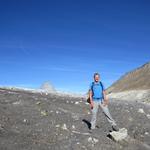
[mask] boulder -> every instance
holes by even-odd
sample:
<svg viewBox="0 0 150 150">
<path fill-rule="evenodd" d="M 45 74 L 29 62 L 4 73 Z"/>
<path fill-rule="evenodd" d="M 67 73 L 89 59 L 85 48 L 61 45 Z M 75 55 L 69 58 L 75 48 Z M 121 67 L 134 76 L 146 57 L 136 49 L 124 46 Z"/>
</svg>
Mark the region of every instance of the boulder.
<svg viewBox="0 0 150 150">
<path fill-rule="evenodd" d="M 128 136 L 127 129 L 123 128 L 121 129 L 118 130 L 120 131 L 114 131 L 109 133 L 110 137 L 115 141 L 118 142 L 123 140 Z"/>
</svg>

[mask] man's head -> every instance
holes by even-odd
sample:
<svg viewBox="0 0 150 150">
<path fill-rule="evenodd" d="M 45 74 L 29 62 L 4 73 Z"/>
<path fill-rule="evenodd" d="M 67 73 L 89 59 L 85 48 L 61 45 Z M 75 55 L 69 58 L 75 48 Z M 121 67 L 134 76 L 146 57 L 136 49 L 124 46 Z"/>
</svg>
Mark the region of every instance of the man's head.
<svg viewBox="0 0 150 150">
<path fill-rule="evenodd" d="M 95 82 L 99 82 L 100 78 L 100 74 L 98 73 L 94 73 L 94 80 Z"/>
</svg>

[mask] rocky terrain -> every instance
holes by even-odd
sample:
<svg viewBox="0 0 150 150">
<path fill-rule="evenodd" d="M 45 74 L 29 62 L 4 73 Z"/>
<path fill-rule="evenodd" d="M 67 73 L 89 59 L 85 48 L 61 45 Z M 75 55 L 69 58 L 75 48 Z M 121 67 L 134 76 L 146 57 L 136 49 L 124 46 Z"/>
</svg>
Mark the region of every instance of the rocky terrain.
<svg viewBox="0 0 150 150">
<path fill-rule="evenodd" d="M 122 99 L 127 100 L 138 100 L 146 102 L 150 102 L 150 62 L 149 62 L 138 68 L 134 70 L 129 72 L 124 75 L 107 89 L 107 93 L 109 94 L 109 97 L 114 98 Z"/>
<path fill-rule="evenodd" d="M 121 150 L 119 149 L 128 150 L 146 150 L 150 149 L 150 106 L 139 102 L 134 101 L 130 101 L 110 100 L 109 108 L 112 115 L 118 124 L 120 128 L 126 128 L 128 132 L 128 136 L 125 141 L 117 142 L 113 141 L 107 134 L 112 130 L 101 110 L 98 115 L 97 123 L 98 127 L 91 132 L 88 127 L 91 116 L 89 105 L 86 103 L 86 99 L 83 97 L 56 94 L 52 93 L 36 92 L 21 90 L 12 89 L 0 88 L 0 150 L 111 150 Z"/>
<path fill-rule="evenodd" d="M 150 62 L 148 63 L 147 63 L 140 67 L 134 70 L 129 72 L 124 75 L 118 80 L 108 88 L 108 93 L 117 92 L 129 91 L 134 90 L 145 90 L 150 89 Z"/>
</svg>

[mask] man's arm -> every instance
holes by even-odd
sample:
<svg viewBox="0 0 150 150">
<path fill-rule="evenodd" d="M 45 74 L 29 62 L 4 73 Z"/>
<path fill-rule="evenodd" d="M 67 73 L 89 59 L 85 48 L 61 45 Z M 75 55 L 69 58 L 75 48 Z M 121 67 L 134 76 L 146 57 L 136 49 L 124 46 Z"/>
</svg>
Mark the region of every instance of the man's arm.
<svg viewBox="0 0 150 150">
<path fill-rule="evenodd" d="M 93 101 L 92 94 L 93 96 L 92 90 L 89 90 L 89 94 L 90 102 L 91 109 L 93 109 Z"/>
<path fill-rule="evenodd" d="M 109 101 L 106 95 L 106 91 L 104 90 L 103 89 L 103 94 L 104 102 L 104 106 L 108 105 Z"/>
</svg>

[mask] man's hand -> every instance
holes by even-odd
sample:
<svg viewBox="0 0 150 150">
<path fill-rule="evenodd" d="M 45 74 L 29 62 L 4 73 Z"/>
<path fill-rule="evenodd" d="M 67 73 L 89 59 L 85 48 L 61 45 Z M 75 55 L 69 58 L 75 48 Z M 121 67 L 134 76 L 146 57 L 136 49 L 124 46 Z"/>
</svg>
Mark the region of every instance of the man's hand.
<svg viewBox="0 0 150 150">
<path fill-rule="evenodd" d="M 92 97 L 93 94 L 91 89 L 89 92 L 90 104 L 90 108 L 93 109 L 94 105 Z"/>
<path fill-rule="evenodd" d="M 104 107 L 107 106 L 108 106 L 109 100 L 108 99 L 104 99 L 103 103 L 102 103 Z"/>
<path fill-rule="evenodd" d="M 94 106 L 93 100 L 91 100 L 90 107 L 92 110 Z"/>
<path fill-rule="evenodd" d="M 106 91 L 104 89 L 103 93 L 104 101 L 102 103 L 104 107 L 108 105 L 109 101 L 106 96 Z"/>
</svg>

